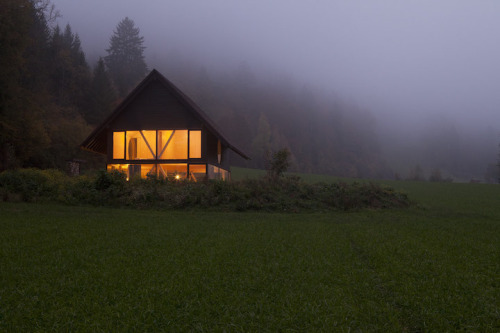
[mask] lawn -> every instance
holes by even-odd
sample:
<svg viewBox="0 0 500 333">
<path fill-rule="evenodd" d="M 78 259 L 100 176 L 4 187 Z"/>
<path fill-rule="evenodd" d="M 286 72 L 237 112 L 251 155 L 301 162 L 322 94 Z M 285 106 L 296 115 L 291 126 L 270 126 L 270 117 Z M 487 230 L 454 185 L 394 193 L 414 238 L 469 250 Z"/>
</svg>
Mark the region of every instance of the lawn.
<svg viewBox="0 0 500 333">
<path fill-rule="evenodd" d="M 406 191 L 417 204 L 410 209 L 294 214 L 159 211 L 66 206 L 48 204 L 0 203 L 0 331 L 323 331 L 441 332 L 451 331 L 500 332 L 500 187 L 494 185 L 391 182 L 391 186 Z"/>
</svg>

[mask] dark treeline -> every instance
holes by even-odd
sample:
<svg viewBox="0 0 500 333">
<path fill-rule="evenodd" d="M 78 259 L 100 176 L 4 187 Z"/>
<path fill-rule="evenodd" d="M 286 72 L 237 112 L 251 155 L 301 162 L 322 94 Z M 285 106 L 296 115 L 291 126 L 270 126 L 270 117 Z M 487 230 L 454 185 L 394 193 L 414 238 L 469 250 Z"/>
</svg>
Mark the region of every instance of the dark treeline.
<svg viewBox="0 0 500 333">
<path fill-rule="evenodd" d="M 103 59 L 99 60 L 93 70 L 87 63 L 78 34 L 74 33 L 69 24 L 62 29 L 54 23 L 58 13 L 48 0 L 0 0 L 0 170 L 19 167 L 57 168 L 64 169 L 69 160 L 84 159 L 89 167 L 103 166 L 104 160 L 99 156 L 81 151 L 79 145 L 95 126 L 100 121 L 112 110 L 118 101 L 116 90 L 107 72 Z M 113 54 L 113 44 L 107 54 Z"/>
</svg>

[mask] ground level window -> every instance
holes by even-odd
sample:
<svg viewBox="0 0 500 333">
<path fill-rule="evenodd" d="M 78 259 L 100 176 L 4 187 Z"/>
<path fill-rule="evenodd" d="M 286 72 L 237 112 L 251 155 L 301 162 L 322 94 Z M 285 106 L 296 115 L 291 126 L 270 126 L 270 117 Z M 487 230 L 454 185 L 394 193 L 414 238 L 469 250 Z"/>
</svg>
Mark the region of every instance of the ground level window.
<svg viewBox="0 0 500 333">
<path fill-rule="evenodd" d="M 189 179 L 196 182 L 198 181 L 205 180 L 207 176 L 206 169 L 206 165 L 202 165 L 190 164 L 189 167 L 189 172 L 190 174 Z"/>
<path fill-rule="evenodd" d="M 116 170 L 124 173 L 128 180 L 139 177 L 141 178 L 156 177 L 168 179 L 188 179 L 196 182 L 211 179 L 230 180 L 230 173 L 226 170 L 213 165 L 199 164 L 175 163 L 169 163 L 167 164 L 107 164 L 107 170 L 109 171 Z"/>
<path fill-rule="evenodd" d="M 124 173 L 127 174 L 127 178 L 128 176 L 128 164 L 108 164 L 107 166 L 107 170 L 109 171 L 116 170 Z"/>
<path fill-rule="evenodd" d="M 158 164 L 158 176 L 163 178 L 176 179 L 183 179 L 187 178 L 187 164 Z"/>
<path fill-rule="evenodd" d="M 135 178 L 139 178 L 156 177 L 157 173 L 157 169 L 155 164 L 109 164 L 107 167 L 108 171 L 115 170 L 119 171 L 125 174 L 128 180 Z"/>
</svg>

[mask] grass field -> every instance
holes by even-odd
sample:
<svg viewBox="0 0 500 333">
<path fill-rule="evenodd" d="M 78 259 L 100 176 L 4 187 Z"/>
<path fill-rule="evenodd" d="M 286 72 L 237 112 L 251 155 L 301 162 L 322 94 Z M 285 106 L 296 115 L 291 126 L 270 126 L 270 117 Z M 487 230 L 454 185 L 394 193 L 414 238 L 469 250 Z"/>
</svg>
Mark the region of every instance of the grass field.
<svg viewBox="0 0 500 333">
<path fill-rule="evenodd" d="M 323 331 L 438 332 L 453 331 L 500 332 L 500 187 L 493 185 L 390 182 L 391 186 L 406 191 L 417 204 L 412 208 L 399 210 L 289 214 L 152 211 L 17 203 L 0 203 L 0 332 L 60 331 Z"/>
</svg>

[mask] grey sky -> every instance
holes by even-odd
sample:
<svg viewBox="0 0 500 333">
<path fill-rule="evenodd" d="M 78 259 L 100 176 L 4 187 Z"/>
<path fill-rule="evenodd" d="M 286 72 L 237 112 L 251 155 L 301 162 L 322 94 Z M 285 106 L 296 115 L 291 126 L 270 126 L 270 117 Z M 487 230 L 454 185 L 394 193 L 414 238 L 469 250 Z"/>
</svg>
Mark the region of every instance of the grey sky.
<svg viewBox="0 0 500 333">
<path fill-rule="evenodd" d="M 157 0 L 52 0 L 63 16 L 59 22 L 64 25 L 68 21 L 81 38 L 86 53 L 104 55 L 111 34 L 117 23 L 126 16 L 133 19 L 145 38 L 147 59 L 161 57 L 167 50 L 192 55 L 207 67 L 227 65 L 234 67 L 243 60 L 255 69 L 264 67 L 288 74 L 298 80 L 321 88 L 325 91 L 333 90 L 377 114 L 411 121 L 437 113 L 449 116 L 461 123 L 492 124 L 496 129 L 500 123 L 500 1 L 489 0 L 471 1 L 450 0 L 338 1 L 315 0 L 307 1 L 281 0 L 185 0 L 179 1 Z"/>
</svg>

